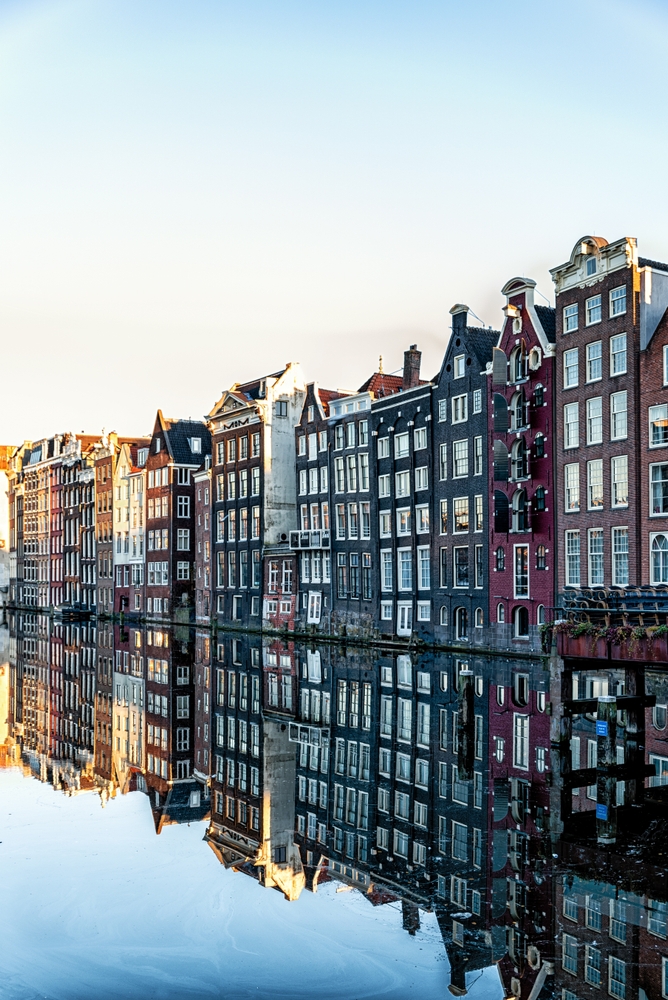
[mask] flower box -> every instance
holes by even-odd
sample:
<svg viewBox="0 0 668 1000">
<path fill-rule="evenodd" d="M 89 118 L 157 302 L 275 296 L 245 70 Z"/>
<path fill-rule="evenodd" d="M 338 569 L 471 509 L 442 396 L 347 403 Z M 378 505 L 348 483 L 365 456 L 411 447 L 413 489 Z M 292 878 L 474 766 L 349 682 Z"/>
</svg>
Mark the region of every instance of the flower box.
<svg viewBox="0 0 668 1000">
<path fill-rule="evenodd" d="M 557 652 L 561 657 L 593 658 L 607 660 L 608 656 L 608 645 L 605 639 L 590 635 L 573 636 L 565 632 L 557 632 Z"/>
<path fill-rule="evenodd" d="M 648 638 L 631 639 L 618 645 L 611 643 L 611 658 L 617 660 L 623 660 L 644 661 L 650 663 L 668 663 L 668 644 L 665 634 L 654 639 Z"/>
</svg>

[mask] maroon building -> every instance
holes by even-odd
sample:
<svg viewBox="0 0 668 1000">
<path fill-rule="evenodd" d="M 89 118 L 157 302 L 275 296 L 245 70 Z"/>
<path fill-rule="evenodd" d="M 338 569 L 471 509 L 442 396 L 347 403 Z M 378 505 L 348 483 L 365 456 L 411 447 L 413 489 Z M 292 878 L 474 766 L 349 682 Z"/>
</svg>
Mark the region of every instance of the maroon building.
<svg viewBox="0 0 668 1000">
<path fill-rule="evenodd" d="M 211 598 L 212 594 L 212 557 L 211 553 L 212 531 L 211 519 L 212 501 L 211 490 L 212 474 L 210 466 L 194 473 L 195 507 L 195 543 L 194 547 L 195 601 L 195 616 L 197 622 L 209 623 L 212 610 Z"/>
<path fill-rule="evenodd" d="M 148 617 L 163 616 L 177 616 L 190 617 L 194 604 L 195 489 L 192 476 L 204 465 L 210 453 L 210 435 L 206 424 L 200 421 L 166 419 L 159 409 L 156 419 L 146 464 L 147 499 L 146 512 L 146 613 Z"/>
<path fill-rule="evenodd" d="M 501 289 L 506 298 L 505 319 L 492 359 L 490 444 L 493 460 L 493 516 L 490 528 L 490 621 L 510 625 L 512 638 L 527 641 L 546 618 L 546 608 L 554 607 L 554 482 L 552 449 L 555 338 L 554 309 L 534 305 L 535 281 L 515 277 Z"/>
</svg>

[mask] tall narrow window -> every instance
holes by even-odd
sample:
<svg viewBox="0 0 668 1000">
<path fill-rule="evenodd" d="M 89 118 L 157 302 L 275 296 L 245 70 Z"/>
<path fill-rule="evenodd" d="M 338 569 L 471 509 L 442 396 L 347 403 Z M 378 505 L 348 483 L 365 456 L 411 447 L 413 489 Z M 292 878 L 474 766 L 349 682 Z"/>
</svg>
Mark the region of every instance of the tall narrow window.
<svg viewBox="0 0 668 1000">
<path fill-rule="evenodd" d="M 604 580 L 604 555 L 603 532 L 602 527 L 588 530 L 589 562 L 589 586 L 603 586 Z"/>
<path fill-rule="evenodd" d="M 628 527 L 616 527 L 612 529 L 612 548 L 613 562 L 612 566 L 613 580 L 613 584 L 617 586 L 627 586 L 629 582 L 629 560 Z"/>
<path fill-rule="evenodd" d="M 567 448 L 579 447 L 579 405 L 576 401 L 575 403 L 566 404 L 563 408 L 564 422 L 564 447 Z"/>
<path fill-rule="evenodd" d="M 579 530 L 569 530 L 565 532 L 566 542 L 566 586 L 580 586 L 580 534 Z"/>
<path fill-rule="evenodd" d="M 612 503 L 613 507 L 623 507 L 628 506 L 628 456 L 624 455 L 611 458 L 611 465 Z"/>
<path fill-rule="evenodd" d="M 603 437 L 602 412 L 602 397 L 594 397 L 587 400 L 587 445 L 602 443 Z"/>
<path fill-rule="evenodd" d="M 602 341 L 597 341 L 587 345 L 586 350 L 586 362 L 587 366 L 586 381 L 589 382 L 600 380 L 602 376 Z"/>
<path fill-rule="evenodd" d="M 515 546 L 515 565 L 514 588 L 516 598 L 529 597 L 528 556 L 528 546 L 521 546 Z"/>
<path fill-rule="evenodd" d="M 610 375 L 613 376 L 626 373 L 627 369 L 627 339 L 626 332 L 610 338 Z"/>
<path fill-rule="evenodd" d="M 587 462 L 588 498 L 588 509 L 601 509 L 603 506 L 603 463 L 602 459 Z"/>
<path fill-rule="evenodd" d="M 563 358 L 564 388 L 576 387 L 578 384 L 578 348 L 573 348 L 564 352 Z"/>
</svg>

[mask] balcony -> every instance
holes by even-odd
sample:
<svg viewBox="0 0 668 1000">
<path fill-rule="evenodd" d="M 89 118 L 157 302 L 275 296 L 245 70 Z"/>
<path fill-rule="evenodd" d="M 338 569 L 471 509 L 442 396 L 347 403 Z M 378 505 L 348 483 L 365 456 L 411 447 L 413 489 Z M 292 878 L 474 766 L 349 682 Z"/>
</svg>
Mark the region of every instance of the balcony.
<svg viewBox="0 0 668 1000">
<path fill-rule="evenodd" d="M 330 549 L 330 534 L 329 530 L 317 530 L 315 531 L 291 531 L 289 537 L 289 546 L 291 550 Z"/>
</svg>

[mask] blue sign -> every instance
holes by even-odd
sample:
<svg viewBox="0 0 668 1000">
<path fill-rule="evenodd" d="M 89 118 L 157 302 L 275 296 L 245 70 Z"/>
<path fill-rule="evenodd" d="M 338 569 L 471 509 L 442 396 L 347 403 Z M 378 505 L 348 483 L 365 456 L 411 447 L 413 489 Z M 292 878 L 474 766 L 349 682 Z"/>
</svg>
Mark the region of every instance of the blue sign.
<svg viewBox="0 0 668 1000">
<path fill-rule="evenodd" d="M 608 722 L 604 720 L 596 720 L 596 736 L 608 736 Z"/>
<path fill-rule="evenodd" d="M 608 809 L 607 805 L 603 804 L 596 804 L 596 819 L 607 820 L 608 818 Z"/>
</svg>

